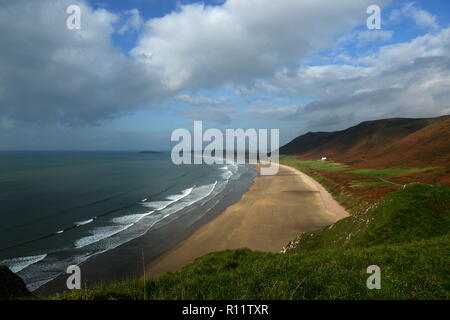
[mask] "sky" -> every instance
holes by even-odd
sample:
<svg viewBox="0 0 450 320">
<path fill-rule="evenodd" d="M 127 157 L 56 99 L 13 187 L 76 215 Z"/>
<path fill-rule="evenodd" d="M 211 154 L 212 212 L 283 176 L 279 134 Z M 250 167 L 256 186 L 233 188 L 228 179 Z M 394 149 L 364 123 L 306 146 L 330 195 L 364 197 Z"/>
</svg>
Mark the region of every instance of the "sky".
<svg viewBox="0 0 450 320">
<path fill-rule="evenodd" d="M 431 117 L 450 114 L 450 1 L 426 0 L 417 1 L 387 0 L 220 0 L 199 1 L 177 0 L 0 0 L 0 150 L 171 150 L 171 132 L 178 128 L 193 129 L 193 120 L 202 120 L 204 128 L 280 129 L 281 145 L 308 131 L 328 131 L 341 130 L 367 120 L 396 117 Z M 366 23 L 369 16 L 366 11 L 371 4 L 381 7 L 381 30 L 369 30 Z M 67 28 L 67 7 L 75 4 L 81 8 L 80 30 Z"/>
</svg>

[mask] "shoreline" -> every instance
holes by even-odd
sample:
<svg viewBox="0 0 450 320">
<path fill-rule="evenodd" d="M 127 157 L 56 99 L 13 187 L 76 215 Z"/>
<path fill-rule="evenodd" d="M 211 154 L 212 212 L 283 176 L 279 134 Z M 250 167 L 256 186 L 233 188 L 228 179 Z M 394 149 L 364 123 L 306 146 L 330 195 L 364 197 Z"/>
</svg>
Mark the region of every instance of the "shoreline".
<svg viewBox="0 0 450 320">
<path fill-rule="evenodd" d="M 335 214 L 341 218 L 345 218 L 350 216 L 350 213 L 345 210 L 332 196 L 320 183 L 308 175 L 294 168 L 284 165 L 279 165 L 288 169 L 295 171 L 295 173 L 302 177 L 305 181 L 307 183 L 317 188 L 320 193 L 323 202 L 327 210 Z"/>
<path fill-rule="evenodd" d="M 349 216 L 348 212 L 334 200 L 331 196 L 317 181 L 296 169 L 280 164 L 280 169 L 277 175 L 271 176 L 258 176 L 254 178 L 251 186 L 242 197 L 240 201 L 229 207 L 216 218 L 195 231 L 187 238 L 179 243 L 173 248 L 161 254 L 155 259 L 146 264 L 146 276 L 151 277 L 161 275 L 168 272 L 176 272 L 199 257 L 212 252 L 230 249 L 247 248 L 254 250 L 274 252 L 280 252 L 282 248 L 302 232 L 320 229 Z"/>
<path fill-rule="evenodd" d="M 143 273 L 143 264 L 148 264 L 163 253 L 173 248 L 179 243 L 191 235 L 195 230 L 208 223 L 224 212 L 226 208 L 238 202 L 252 184 L 254 177 L 258 174 L 250 167 L 236 180 L 230 180 L 229 185 L 216 197 L 212 198 L 202 205 L 184 208 L 177 214 L 159 222 L 153 227 L 142 235 L 117 247 L 93 256 L 79 265 L 81 269 L 82 283 L 82 288 L 89 288 L 101 284 L 139 279 Z M 44 284 L 33 292 L 42 296 L 47 296 L 67 291 L 66 282 L 68 275 L 63 272 L 58 276 Z"/>
<path fill-rule="evenodd" d="M 225 194 L 218 205 L 213 206 L 210 212 L 202 212 L 201 208 L 190 210 L 172 221 L 166 222 L 141 236 L 109 251 L 97 255 L 81 264 L 83 288 L 89 288 L 95 285 L 142 278 L 144 265 L 146 277 L 158 276 L 168 272 L 176 272 L 199 257 L 211 252 L 245 247 L 253 250 L 275 252 L 280 252 L 282 248 L 302 232 L 316 230 L 327 226 L 349 215 L 317 181 L 296 169 L 280 164 L 280 170 L 276 176 L 262 176 L 258 174 L 259 166 L 250 170 L 258 172 L 249 177 L 236 182 L 236 186 L 230 190 L 229 194 Z M 62 274 L 35 290 L 36 294 L 46 296 L 66 291 L 67 274 Z M 202 218 L 192 222 L 191 217 L 203 213 Z M 259 209 L 263 214 L 253 214 Z"/>
</svg>

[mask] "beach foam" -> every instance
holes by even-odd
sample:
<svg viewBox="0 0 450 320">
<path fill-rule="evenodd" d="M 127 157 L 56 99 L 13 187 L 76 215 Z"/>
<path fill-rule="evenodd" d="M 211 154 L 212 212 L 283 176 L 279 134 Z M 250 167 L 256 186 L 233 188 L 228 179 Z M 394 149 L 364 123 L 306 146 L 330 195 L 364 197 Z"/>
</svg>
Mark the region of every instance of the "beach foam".
<svg viewBox="0 0 450 320">
<path fill-rule="evenodd" d="M 159 201 L 149 202 L 143 203 L 144 206 L 150 208 L 154 209 L 156 211 L 160 211 L 166 208 L 172 204 L 190 195 L 194 188 L 192 187 L 182 191 L 180 194 L 173 195 L 166 197 L 167 201 Z"/>
<path fill-rule="evenodd" d="M 87 236 L 80 239 L 76 240 L 74 246 L 77 248 L 82 248 L 89 245 L 100 241 L 104 239 L 108 238 L 125 230 L 132 226 L 134 224 L 127 224 L 129 225 L 121 226 L 116 226 L 100 227 L 96 228 L 90 232 L 92 234 L 89 236 Z"/>
<path fill-rule="evenodd" d="M 47 255 L 48 254 L 44 254 L 42 255 L 30 256 L 26 257 L 22 257 L 10 259 L 8 259 L 0 261 L 0 265 L 6 265 L 12 272 L 16 273 L 44 259 Z"/>
<path fill-rule="evenodd" d="M 95 219 L 96 218 L 92 218 L 84 221 L 76 222 L 74 223 L 77 227 L 85 225 L 92 223 Z"/>
</svg>

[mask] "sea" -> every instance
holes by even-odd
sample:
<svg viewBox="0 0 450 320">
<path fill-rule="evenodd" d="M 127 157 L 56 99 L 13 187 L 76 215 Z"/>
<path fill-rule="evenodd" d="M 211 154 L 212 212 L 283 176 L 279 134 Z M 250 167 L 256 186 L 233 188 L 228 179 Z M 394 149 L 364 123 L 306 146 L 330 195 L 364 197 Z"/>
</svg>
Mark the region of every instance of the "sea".
<svg viewBox="0 0 450 320">
<path fill-rule="evenodd" d="M 199 219 L 222 200 L 225 194 L 234 188 L 243 175 L 254 175 L 251 166 L 244 164 L 237 164 L 231 160 L 224 160 L 223 164 L 205 165 L 173 165 L 169 153 L 159 152 L 142 153 L 138 152 L 47 152 L 0 152 L 0 265 L 6 265 L 24 280 L 29 290 L 33 291 L 60 275 L 71 265 L 79 265 L 93 257 L 118 247 L 149 232 L 163 224 L 172 222 L 188 208 L 196 208 L 196 214 L 191 216 L 191 220 Z"/>
</svg>

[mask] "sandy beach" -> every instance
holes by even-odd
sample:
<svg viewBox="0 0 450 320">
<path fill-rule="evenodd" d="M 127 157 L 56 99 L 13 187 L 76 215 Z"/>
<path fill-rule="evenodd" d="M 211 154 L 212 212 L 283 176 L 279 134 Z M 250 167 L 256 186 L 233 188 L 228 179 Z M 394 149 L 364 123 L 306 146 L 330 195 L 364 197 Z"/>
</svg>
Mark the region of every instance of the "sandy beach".
<svg viewBox="0 0 450 320">
<path fill-rule="evenodd" d="M 290 241 L 302 232 L 313 230 L 332 224 L 349 215 L 331 196 L 321 185 L 311 178 L 295 169 L 281 165 L 277 176 L 259 176 L 255 178 L 251 187 L 242 197 L 239 202 L 229 207 L 218 217 L 194 232 L 185 240 L 172 249 L 162 254 L 147 265 L 146 270 L 146 276 L 154 276 L 177 271 L 199 257 L 211 252 L 239 248 L 248 248 L 261 251 L 278 252 Z"/>
</svg>

